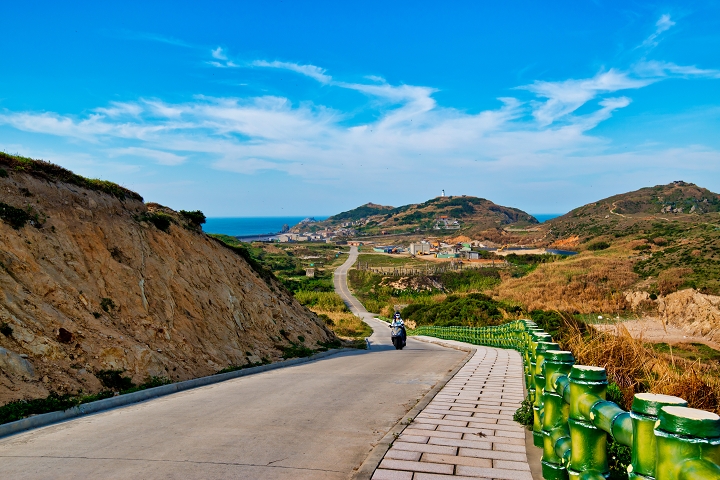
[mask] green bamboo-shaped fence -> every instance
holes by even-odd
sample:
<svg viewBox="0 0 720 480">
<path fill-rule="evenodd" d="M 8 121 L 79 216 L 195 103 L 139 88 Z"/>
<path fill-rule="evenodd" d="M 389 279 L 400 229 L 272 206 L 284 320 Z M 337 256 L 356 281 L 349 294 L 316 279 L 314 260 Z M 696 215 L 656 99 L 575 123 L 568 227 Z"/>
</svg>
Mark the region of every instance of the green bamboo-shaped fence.
<svg viewBox="0 0 720 480">
<path fill-rule="evenodd" d="M 720 480 L 720 417 L 714 413 L 687 407 L 687 401 L 677 397 L 647 393 L 635 394 L 630 413 L 606 399 L 607 377 L 605 369 L 601 367 L 576 365 L 572 352 L 559 350 L 558 344 L 531 320 L 520 320 L 494 327 L 445 327 L 423 326 L 408 331 L 408 335 L 423 335 L 480 345 L 519 350 L 524 360 L 525 383 L 533 406 L 533 436 L 535 445 L 543 448 L 542 465 L 543 478 L 550 480 L 581 479 L 586 480 L 607 478 L 609 474 L 607 444 L 608 435 L 617 443 L 631 447 L 632 459 L 628 472 L 630 479 L 645 480 Z"/>
</svg>

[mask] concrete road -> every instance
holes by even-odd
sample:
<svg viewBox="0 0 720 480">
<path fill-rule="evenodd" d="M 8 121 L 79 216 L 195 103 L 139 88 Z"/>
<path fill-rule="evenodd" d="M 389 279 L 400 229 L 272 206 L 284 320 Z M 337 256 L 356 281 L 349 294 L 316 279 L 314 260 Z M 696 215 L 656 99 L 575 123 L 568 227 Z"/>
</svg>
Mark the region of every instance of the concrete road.
<svg viewBox="0 0 720 480">
<path fill-rule="evenodd" d="M 371 320 L 378 333 L 371 336 L 371 350 L 346 352 L 317 361 L 240 378 L 0 439 L 0 479 L 75 479 L 82 478 L 117 479 L 220 479 L 237 478 L 260 479 L 346 479 L 364 460 L 373 446 L 408 410 L 464 357 L 465 353 L 409 339 L 407 348 L 399 352 L 393 349 L 389 339 L 389 329 L 381 322 Z M 338 280 L 343 280 L 357 250 L 338 271 Z M 353 309 L 366 317 L 361 305 L 354 304 Z"/>
</svg>

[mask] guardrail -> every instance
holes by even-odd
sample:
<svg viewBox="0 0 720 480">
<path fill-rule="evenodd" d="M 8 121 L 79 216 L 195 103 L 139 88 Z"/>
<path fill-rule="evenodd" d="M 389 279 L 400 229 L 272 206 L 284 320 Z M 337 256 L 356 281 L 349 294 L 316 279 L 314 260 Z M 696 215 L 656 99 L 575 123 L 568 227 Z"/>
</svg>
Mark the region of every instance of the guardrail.
<svg viewBox="0 0 720 480">
<path fill-rule="evenodd" d="M 632 457 L 628 470 L 628 478 L 640 480 L 720 480 L 720 417 L 714 413 L 687 407 L 687 402 L 679 397 L 647 393 L 635 394 L 630 413 L 625 411 L 615 403 L 606 400 L 607 374 L 603 367 L 576 365 L 572 352 L 560 350 L 552 338 L 532 321 L 520 320 L 494 327 L 445 327 L 423 326 L 408 331 L 408 335 L 423 335 L 481 345 L 518 350 L 524 359 L 525 382 L 533 405 L 533 443 L 543 449 L 542 462 L 543 478 L 550 480 L 563 480 L 571 478 L 586 480 L 605 479 L 609 476 L 607 441 L 608 435 L 617 443 L 631 447 Z"/>
</svg>

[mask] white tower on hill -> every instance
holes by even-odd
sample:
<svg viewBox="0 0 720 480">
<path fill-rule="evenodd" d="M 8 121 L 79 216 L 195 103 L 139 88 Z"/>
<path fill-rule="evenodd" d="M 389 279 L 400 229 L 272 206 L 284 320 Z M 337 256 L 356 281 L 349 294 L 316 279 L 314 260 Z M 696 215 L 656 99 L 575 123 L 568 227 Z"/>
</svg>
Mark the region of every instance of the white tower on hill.
<svg viewBox="0 0 720 480">
<path fill-rule="evenodd" d="M 443 188 L 441 195 L 441 197 L 445 197 L 445 191 Z"/>
</svg>

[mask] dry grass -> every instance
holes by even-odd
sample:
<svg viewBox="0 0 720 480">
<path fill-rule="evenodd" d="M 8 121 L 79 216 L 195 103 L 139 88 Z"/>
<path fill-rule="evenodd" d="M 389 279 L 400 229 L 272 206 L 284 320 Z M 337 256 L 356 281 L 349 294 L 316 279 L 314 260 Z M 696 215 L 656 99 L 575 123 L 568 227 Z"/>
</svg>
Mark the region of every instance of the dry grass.
<svg viewBox="0 0 720 480">
<path fill-rule="evenodd" d="M 351 313 L 346 312 L 326 311 L 310 308 L 323 319 L 328 327 L 339 337 L 345 339 L 360 339 L 371 335 L 372 331 L 371 327 L 365 323 L 358 317 Z"/>
<path fill-rule="evenodd" d="M 687 400 L 691 407 L 720 413 L 720 367 L 715 363 L 702 363 L 676 357 L 647 348 L 641 340 L 633 339 L 622 323 L 616 326 L 617 330 L 614 334 L 602 333 L 589 326 L 582 330 L 575 321 L 566 319 L 560 340 L 562 348 L 571 350 L 575 356 L 578 364 L 602 366 L 607 370 L 609 380 L 618 384 L 623 392 L 625 400 L 624 408 L 628 409 L 635 393 L 648 392 L 678 396 Z"/>
<path fill-rule="evenodd" d="M 503 283 L 491 291 L 495 299 L 511 300 L 522 304 L 529 310 L 537 309 L 566 311 L 579 313 L 612 312 L 619 312 L 628 308 L 623 291 L 627 289 L 637 281 L 638 277 L 632 270 L 632 261 L 626 256 L 586 252 L 562 261 L 538 265 L 536 269 L 524 277 L 504 279 Z"/>
</svg>

